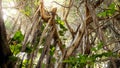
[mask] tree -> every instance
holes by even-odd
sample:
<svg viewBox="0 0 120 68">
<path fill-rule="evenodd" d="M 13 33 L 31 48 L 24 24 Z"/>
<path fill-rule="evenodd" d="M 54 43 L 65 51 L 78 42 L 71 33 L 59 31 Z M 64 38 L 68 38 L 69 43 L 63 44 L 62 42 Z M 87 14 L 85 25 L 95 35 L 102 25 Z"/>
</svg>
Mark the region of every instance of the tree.
<svg viewBox="0 0 120 68">
<path fill-rule="evenodd" d="M 9 67 L 13 68 L 11 64 L 12 64 L 10 61 L 9 57 L 12 56 L 12 53 L 9 47 L 6 34 L 6 31 L 3 18 L 2 15 L 2 0 L 0 0 L 0 68 L 9 68 Z"/>
<path fill-rule="evenodd" d="M 6 23 L 13 23 L 7 31 L 9 30 L 13 31 L 8 35 L 9 43 L 10 44 L 6 43 L 7 42 L 5 28 L 3 24 L 2 24 L 1 35 L 2 38 L 1 39 L 3 42 L 6 41 L 4 46 L 6 47 L 1 46 L 2 49 L 1 54 L 6 57 L 6 53 L 8 57 L 12 57 L 10 61 L 14 59 L 18 56 L 19 60 L 15 66 L 18 68 L 52 68 L 56 67 L 57 68 L 93 68 L 97 66 L 100 66 L 102 62 L 107 65 L 106 61 L 109 61 L 108 66 L 114 68 L 118 67 L 120 66 L 116 63 L 119 63 L 120 60 L 118 60 L 119 56 L 119 52 L 120 48 L 119 44 L 120 42 L 119 37 L 120 39 L 120 30 L 119 32 L 120 26 L 119 20 L 120 18 L 120 6 L 118 2 L 114 0 L 109 0 L 109 2 L 106 0 L 62 0 L 65 1 L 60 3 L 59 4 L 58 0 L 52 2 L 53 3 L 61 7 L 63 9 L 49 7 L 47 10 L 45 2 L 46 1 L 48 2 L 48 0 L 12 0 L 7 1 L 11 3 L 14 1 L 16 5 L 11 7 L 8 6 L 8 10 L 8 11 L 12 11 L 12 9 L 16 10 L 18 12 L 15 14 L 11 14 L 5 22 Z M 11 53 L 12 52 L 14 56 L 13 57 Z M 7 58 L 6 62 L 9 61 Z M 3 58 L 3 60 L 6 60 L 6 59 Z M 3 20 L 1 20 L 2 22 L 3 23 Z M 0 44 L 3 45 L 1 42 Z M 2 64 L 5 63 L 4 61 Z M 51 9 L 53 10 L 48 10 Z M 9 48 L 10 45 L 10 50 Z M 4 51 L 7 50 L 9 51 Z M 6 65 L 8 64 L 3 64 Z"/>
</svg>

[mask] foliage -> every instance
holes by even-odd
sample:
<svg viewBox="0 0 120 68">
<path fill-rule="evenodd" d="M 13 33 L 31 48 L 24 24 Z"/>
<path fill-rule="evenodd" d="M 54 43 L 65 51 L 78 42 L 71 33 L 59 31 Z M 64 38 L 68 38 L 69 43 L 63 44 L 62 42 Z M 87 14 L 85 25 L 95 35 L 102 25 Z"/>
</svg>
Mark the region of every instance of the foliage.
<svg viewBox="0 0 120 68">
<path fill-rule="evenodd" d="M 12 42 L 10 46 L 10 48 L 14 55 L 16 55 L 21 51 L 22 45 L 21 44 L 24 39 L 24 37 L 21 31 L 18 30 L 18 32 L 17 30 L 14 36 L 11 41 Z"/>
<path fill-rule="evenodd" d="M 26 5 L 25 10 L 20 10 L 20 13 L 21 11 L 24 15 L 29 16 L 31 15 L 31 11 L 32 12 L 30 7 L 28 5 L 27 7 Z"/>
<path fill-rule="evenodd" d="M 60 36 L 64 36 L 64 35 L 67 30 L 67 28 L 66 28 L 64 23 L 58 15 L 56 21 L 60 28 L 59 32 Z"/>
<path fill-rule="evenodd" d="M 111 16 L 115 13 L 116 9 L 115 5 L 116 7 L 116 5 L 117 4 L 114 3 L 110 4 L 111 5 L 107 8 L 109 9 L 106 9 L 102 12 L 98 13 L 99 18 L 100 17 L 104 17 Z"/>
<path fill-rule="evenodd" d="M 55 48 L 56 47 L 52 46 L 50 48 L 50 55 L 53 56 L 54 54 Z"/>
<path fill-rule="evenodd" d="M 17 44 L 15 45 L 11 45 L 10 48 L 13 54 L 16 55 L 19 53 L 22 47 L 22 45 L 21 44 Z"/>
<path fill-rule="evenodd" d="M 33 48 L 31 48 L 28 44 L 25 51 L 25 52 L 29 54 L 32 52 Z"/>
<path fill-rule="evenodd" d="M 95 52 L 103 48 L 103 42 L 98 42 L 100 43 L 96 46 L 98 47 L 92 47 L 91 50 Z"/>
<path fill-rule="evenodd" d="M 57 8 L 57 12 L 54 20 L 56 21 L 55 26 L 56 34 L 52 33 L 51 26 L 54 31 L 54 29 L 52 25 L 55 25 L 54 24 L 50 25 L 46 31 L 43 33 L 45 29 L 46 25 L 48 25 L 48 23 L 44 21 L 41 17 L 41 15 L 40 11 L 36 12 L 36 11 L 40 5 L 40 0 L 15 0 L 17 4 L 17 8 L 16 10 L 20 11 L 19 15 L 17 20 L 15 15 L 12 19 L 12 15 L 9 22 L 9 19 L 5 20 L 7 29 L 12 31 L 12 27 L 18 27 L 20 26 L 20 30 L 19 30 L 15 32 L 14 37 L 12 34 L 9 36 L 13 36 L 10 40 L 10 48 L 14 56 L 10 56 L 9 59 L 14 62 L 18 59 L 17 55 L 21 52 L 22 47 L 23 47 L 22 43 L 24 42 L 27 44 L 25 45 L 26 49 L 24 53 L 28 55 L 23 56 L 22 60 L 18 61 L 17 62 L 18 66 L 22 66 L 21 68 L 29 67 L 29 65 L 33 67 L 30 68 L 34 68 L 34 66 L 39 65 L 40 65 L 40 67 L 44 68 L 48 65 L 52 68 L 54 68 L 51 66 L 56 66 L 56 68 L 58 68 L 61 67 L 62 63 L 65 63 L 66 67 L 71 68 L 83 68 L 87 66 L 90 68 L 94 68 L 93 66 L 98 62 L 102 62 L 102 60 L 112 57 L 118 57 L 118 55 L 108 48 L 108 50 L 104 48 L 106 46 L 117 45 L 116 39 L 118 39 L 119 33 L 119 23 L 117 16 L 113 17 L 118 13 L 119 15 L 119 10 L 116 4 L 117 3 L 112 3 L 106 8 L 104 8 L 104 3 L 103 1 L 100 5 L 98 2 L 103 0 L 88 1 L 92 3 L 88 4 L 79 0 L 71 1 L 73 0 L 66 0 L 63 6 L 63 3 L 57 4 L 60 2 L 51 2 L 64 8 L 61 13 L 61 8 L 60 11 L 58 6 Z M 96 22 L 93 22 L 94 17 L 93 15 L 97 14 L 98 18 Z M 91 5 L 91 9 L 95 10 L 95 13 L 90 13 L 92 12 L 87 5 Z M 11 24 L 11 19 L 14 23 L 13 19 L 14 19 L 16 24 L 13 24 L 13 26 L 9 25 Z M 83 54 L 86 53 L 87 49 L 91 51 L 89 54 Z M 100 39 L 105 39 L 105 46 L 103 42 L 103 40 L 99 42 Z M 42 9 L 47 9 L 46 11 L 48 10 L 45 5 Z M 8 2 L 12 0 L 6 0 L 3 2 Z M 23 31 L 25 35 L 23 35 L 21 30 L 23 30 Z M 41 34 L 44 34 L 44 37 L 41 36 Z M 111 42 L 111 40 L 113 40 L 116 42 Z M 45 49 L 45 53 L 43 55 L 42 51 L 43 53 Z M 61 20 L 65 18 L 67 20 Z M 25 29 L 21 27 L 25 27 L 27 29 Z M 49 45 L 48 46 L 43 45 L 45 44 Z M 88 49 L 87 46 L 91 46 Z M 48 11 L 50 13 L 51 15 L 51 11 Z M 43 60 L 41 61 L 39 63 L 39 60 Z M 49 64 L 46 64 L 46 62 L 49 63 Z M 61 15 L 59 15 L 59 11 Z M 58 67 L 57 66 L 57 65 L 54 64 L 58 64 Z M 51 7 L 48 8 L 52 9 Z M 18 25 L 19 22 L 20 25 Z M 74 16 L 73 14 L 74 11 Z M 57 36 L 55 35 L 58 34 Z M 48 43 L 49 40 L 49 44 Z"/>
<path fill-rule="evenodd" d="M 62 61 L 65 63 L 67 63 L 71 65 L 71 68 L 84 68 L 87 64 L 89 66 L 93 66 L 95 62 L 97 62 L 103 59 L 107 58 L 111 56 L 116 57 L 117 55 L 111 52 L 103 52 L 99 54 L 98 51 L 102 49 L 103 47 L 103 43 L 101 42 L 97 45 L 98 46 L 94 48 L 94 47 L 90 50 L 96 52 L 95 54 L 88 55 L 84 54 L 80 54 L 76 56 L 73 57 L 69 57 L 69 59 Z"/>
<path fill-rule="evenodd" d="M 21 31 L 18 30 L 18 32 L 17 30 L 13 38 L 12 37 L 12 41 L 16 41 L 17 43 L 21 43 L 23 41 L 24 37 Z"/>
<path fill-rule="evenodd" d="M 35 0 L 34 4 L 37 6 L 39 5 L 39 0 Z"/>
</svg>

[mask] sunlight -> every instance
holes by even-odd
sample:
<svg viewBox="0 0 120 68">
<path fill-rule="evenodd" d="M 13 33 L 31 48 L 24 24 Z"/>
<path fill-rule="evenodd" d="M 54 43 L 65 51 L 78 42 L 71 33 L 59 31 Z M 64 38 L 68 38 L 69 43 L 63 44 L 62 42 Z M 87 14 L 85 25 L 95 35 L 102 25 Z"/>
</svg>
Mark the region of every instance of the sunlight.
<svg viewBox="0 0 120 68">
<path fill-rule="evenodd" d="M 13 8 L 15 5 L 13 1 L 5 1 L 4 3 L 4 0 L 2 4 L 3 10 L 2 8 L 3 14 L 3 19 L 6 20 L 8 20 L 6 19 L 10 16 L 16 15 L 17 14 L 17 10 Z"/>
<path fill-rule="evenodd" d="M 2 11 L 3 9 L 3 19 L 6 20 L 8 20 L 6 19 L 10 16 L 13 16 L 17 14 L 18 10 L 17 12 L 17 9 L 13 8 L 15 7 L 15 2 L 14 4 L 13 0 L 8 0 L 10 1 L 3 1 L 2 5 L 3 7 Z M 53 2 L 54 1 L 59 2 L 57 3 L 63 4 L 63 1 L 65 0 L 44 0 L 45 9 L 46 8 L 48 9 L 46 10 L 51 10 L 52 8 L 57 7 L 58 11 L 59 13 L 59 11 L 61 7 L 61 6 Z"/>
</svg>

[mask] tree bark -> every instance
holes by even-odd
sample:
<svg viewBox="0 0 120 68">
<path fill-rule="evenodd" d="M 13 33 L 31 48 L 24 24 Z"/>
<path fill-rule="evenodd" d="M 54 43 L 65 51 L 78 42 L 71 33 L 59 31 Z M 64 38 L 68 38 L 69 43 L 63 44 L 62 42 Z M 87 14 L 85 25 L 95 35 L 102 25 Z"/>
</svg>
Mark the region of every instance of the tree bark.
<svg viewBox="0 0 120 68">
<path fill-rule="evenodd" d="M 12 56 L 12 52 L 11 52 L 8 44 L 6 35 L 6 31 L 4 23 L 2 16 L 2 0 L 0 0 L 0 68 L 7 68 L 12 67 L 13 68 L 11 65 L 10 61 L 9 60 L 9 56 Z"/>
</svg>

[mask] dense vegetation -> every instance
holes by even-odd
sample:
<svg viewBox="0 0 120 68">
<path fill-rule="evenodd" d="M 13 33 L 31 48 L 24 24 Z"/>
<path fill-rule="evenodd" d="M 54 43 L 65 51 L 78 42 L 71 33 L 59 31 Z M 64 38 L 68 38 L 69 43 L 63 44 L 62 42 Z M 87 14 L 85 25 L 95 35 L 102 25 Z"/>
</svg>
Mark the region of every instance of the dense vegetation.
<svg viewBox="0 0 120 68">
<path fill-rule="evenodd" d="M 119 0 L 65 0 L 55 0 L 49 3 L 47 3 L 51 0 L 4 0 L 0 1 L 0 7 L 2 6 L 2 9 L 0 8 L 0 49 L 0 68 L 119 68 L 120 66 L 120 33 L 120 4 Z M 46 5 L 50 4 L 50 6 Z"/>
</svg>

